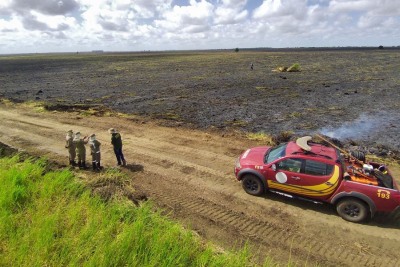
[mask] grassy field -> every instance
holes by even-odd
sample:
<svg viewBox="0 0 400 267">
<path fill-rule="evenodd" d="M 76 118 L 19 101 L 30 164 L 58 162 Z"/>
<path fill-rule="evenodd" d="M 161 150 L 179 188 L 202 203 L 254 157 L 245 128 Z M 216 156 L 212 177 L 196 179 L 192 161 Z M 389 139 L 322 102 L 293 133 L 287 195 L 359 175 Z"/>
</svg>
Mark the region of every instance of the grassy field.
<svg viewBox="0 0 400 267">
<path fill-rule="evenodd" d="M 19 155 L 11 158 L 0 158 L 0 266 L 171 266 L 255 266 L 246 248 L 233 252 L 219 251 L 210 244 L 205 244 L 192 232 L 173 222 L 153 209 L 151 204 L 144 202 L 138 207 L 123 199 L 116 199 L 106 202 L 94 195 L 68 170 L 47 171 L 48 166 L 44 159 L 20 161 Z M 123 175 L 114 170 L 103 175 L 110 179 L 124 179 Z M 273 266 L 268 260 L 263 266 Z"/>
</svg>

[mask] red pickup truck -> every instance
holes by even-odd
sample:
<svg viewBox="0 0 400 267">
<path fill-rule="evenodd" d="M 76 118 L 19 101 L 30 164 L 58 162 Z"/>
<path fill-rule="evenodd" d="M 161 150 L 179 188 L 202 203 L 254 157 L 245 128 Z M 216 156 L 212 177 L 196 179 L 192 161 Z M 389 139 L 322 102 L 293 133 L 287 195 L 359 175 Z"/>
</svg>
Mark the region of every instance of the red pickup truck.
<svg viewBox="0 0 400 267">
<path fill-rule="evenodd" d="M 235 166 L 235 174 L 238 180 L 242 182 L 243 189 L 249 194 L 258 196 L 270 191 L 294 198 L 298 197 L 316 202 L 326 202 L 335 205 L 338 213 L 343 219 L 353 222 L 360 222 L 373 217 L 376 212 L 391 212 L 400 208 L 400 195 L 399 188 L 386 165 L 373 162 L 365 162 L 365 157 L 361 160 L 347 153 L 343 154 L 339 148 L 334 146 L 311 142 L 311 137 L 307 136 L 290 142 L 273 147 L 264 146 L 251 148 L 245 151 L 237 160 Z"/>
</svg>

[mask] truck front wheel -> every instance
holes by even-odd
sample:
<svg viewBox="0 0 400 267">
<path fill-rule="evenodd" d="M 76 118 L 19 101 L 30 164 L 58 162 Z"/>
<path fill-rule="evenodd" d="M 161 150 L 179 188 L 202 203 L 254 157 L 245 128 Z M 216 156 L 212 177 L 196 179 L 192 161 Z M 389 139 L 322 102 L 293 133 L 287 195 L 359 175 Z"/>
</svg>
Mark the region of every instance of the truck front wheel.
<svg viewBox="0 0 400 267">
<path fill-rule="evenodd" d="M 254 175 L 250 174 L 247 174 L 243 176 L 242 181 L 242 186 L 246 193 L 247 193 L 251 195 L 258 196 L 262 195 L 265 191 L 264 185 L 260 179 Z"/>
<path fill-rule="evenodd" d="M 358 223 L 363 221 L 367 219 L 368 213 L 368 208 L 366 204 L 360 200 L 353 198 L 351 199 L 346 199 L 342 200 L 336 205 L 336 209 L 339 215 L 345 220 L 352 222 Z"/>
</svg>

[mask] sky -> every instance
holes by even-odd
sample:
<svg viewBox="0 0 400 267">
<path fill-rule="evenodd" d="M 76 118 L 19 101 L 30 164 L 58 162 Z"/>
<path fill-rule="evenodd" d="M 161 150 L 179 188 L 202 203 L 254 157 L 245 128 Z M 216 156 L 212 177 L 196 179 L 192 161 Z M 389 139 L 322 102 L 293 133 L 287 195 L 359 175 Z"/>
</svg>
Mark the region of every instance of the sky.
<svg viewBox="0 0 400 267">
<path fill-rule="evenodd" d="M 395 46 L 400 46 L 400 0 L 0 0 L 0 54 L 58 52 L 80 52 L 97 50 L 112 51 L 145 51 L 209 49 L 225 49 L 267 47 L 277 48 L 296 47 Z"/>
</svg>

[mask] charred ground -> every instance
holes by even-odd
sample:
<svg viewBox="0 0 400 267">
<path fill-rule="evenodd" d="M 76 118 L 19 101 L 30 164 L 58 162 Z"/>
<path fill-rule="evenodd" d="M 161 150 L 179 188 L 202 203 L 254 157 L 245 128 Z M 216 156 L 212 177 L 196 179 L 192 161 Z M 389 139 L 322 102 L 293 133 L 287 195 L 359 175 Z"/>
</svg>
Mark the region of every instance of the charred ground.
<svg viewBox="0 0 400 267">
<path fill-rule="evenodd" d="M 399 87 L 400 50 L 370 50 L 293 51 L 199 52 L 80 54 L 56 55 L 0 56 L 0 96 L 15 101 L 44 101 L 55 109 L 88 108 L 100 106 L 124 113 L 133 114 L 164 120 L 164 124 L 175 126 L 183 125 L 199 128 L 236 129 L 252 132 L 262 132 L 275 135 L 288 131 L 298 134 L 311 134 L 317 131 L 345 140 L 351 140 L 354 144 L 377 148 L 385 154 L 390 150 L 400 150 L 398 138 L 400 116 Z M 299 62 L 302 72 L 282 73 L 274 71 L 278 66 L 289 66 Z M 250 63 L 254 63 L 254 70 L 250 70 Z"/>
</svg>

